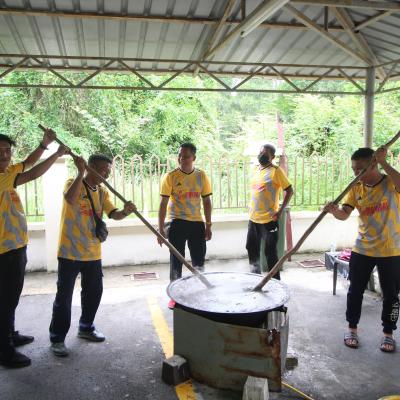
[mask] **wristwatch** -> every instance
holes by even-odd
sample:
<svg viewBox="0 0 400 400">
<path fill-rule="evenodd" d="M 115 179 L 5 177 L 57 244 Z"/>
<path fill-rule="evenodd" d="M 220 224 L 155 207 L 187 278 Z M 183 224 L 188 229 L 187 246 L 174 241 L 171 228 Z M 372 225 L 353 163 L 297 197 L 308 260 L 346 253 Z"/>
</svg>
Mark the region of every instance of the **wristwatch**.
<svg viewBox="0 0 400 400">
<path fill-rule="evenodd" d="M 212 222 L 206 222 L 204 223 L 208 226 L 212 226 Z"/>
</svg>

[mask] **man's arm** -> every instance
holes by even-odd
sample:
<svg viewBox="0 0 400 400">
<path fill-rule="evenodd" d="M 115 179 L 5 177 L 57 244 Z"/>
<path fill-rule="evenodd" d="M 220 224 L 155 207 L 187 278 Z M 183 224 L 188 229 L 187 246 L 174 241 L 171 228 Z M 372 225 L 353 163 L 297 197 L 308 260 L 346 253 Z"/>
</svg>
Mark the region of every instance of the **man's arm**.
<svg viewBox="0 0 400 400">
<path fill-rule="evenodd" d="M 285 189 L 284 190 L 284 198 L 282 203 L 278 211 L 278 212 L 275 213 L 273 217 L 275 221 L 278 221 L 283 211 L 286 207 L 290 201 L 291 197 L 292 197 L 294 192 L 292 186 L 290 186 Z"/>
<path fill-rule="evenodd" d="M 109 217 L 114 220 L 121 220 L 128 216 L 136 210 L 136 208 L 135 204 L 130 201 L 129 201 L 125 203 L 124 206 L 123 210 L 116 210 L 112 211 Z"/>
<path fill-rule="evenodd" d="M 333 202 L 329 202 L 331 203 L 326 204 L 324 208 L 324 212 L 325 211 L 332 214 L 336 219 L 341 220 L 343 221 L 348 219 L 351 214 L 353 210 L 353 208 L 348 205 L 344 204 L 341 208 L 336 204 L 333 204 Z"/>
<path fill-rule="evenodd" d="M 85 160 L 81 157 L 75 157 L 74 160 L 75 165 L 78 171 L 78 173 L 76 177 L 71 185 L 64 194 L 64 197 L 67 203 L 71 205 L 75 204 L 77 201 L 82 187 L 85 170 L 86 164 Z"/>
<path fill-rule="evenodd" d="M 56 135 L 54 131 L 50 129 L 47 129 L 44 134 L 41 142 L 39 146 L 25 159 L 24 164 L 25 168 L 29 169 L 31 167 L 36 164 L 36 163 L 40 158 L 45 150 L 46 150 L 48 145 L 53 142 L 56 137 Z"/>
<path fill-rule="evenodd" d="M 383 147 L 378 148 L 375 153 L 375 157 L 376 161 L 380 164 L 382 168 L 389 177 L 390 177 L 394 184 L 397 192 L 400 192 L 400 173 L 389 164 L 386 160 L 387 153 L 387 149 L 385 146 L 381 146 Z"/>
<path fill-rule="evenodd" d="M 203 197 L 202 202 L 203 200 L 203 206 L 205 218 L 206 222 L 204 223 L 206 224 L 205 229 L 205 236 L 207 241 L 211 239 L 212 237 L 212 233 L 211 226 L 212 222 L 211 221 L 212 207 L 211 196 L 209 195 L 210 196 Z"/>
<path fill-rule="evenodd" d="M 165 233 L 164 226 L 167 210 L 168 200 L 169 202 L 169 197 L 165 196 L 161 196 L 158 214 L 158 223 L 159 233 L 163 236 L 165 237 Z M 161 247 L 163 243 L 160 238 L 157 238 L 159 244 L 160 244 Z"/>
<path fill-rule="evenodd" d="M 15 182 L 15 186 L 19 186 L 28 182 L 36 179 L 43 175 L 53 164 L 58 158 L 70 152 L 70 149 L 64 146 L 59 146 L 58 150 L 52 155 L 37 165 L 33 167 L 29 170 L 18 175 L 17 176 Z"/>
</svg>

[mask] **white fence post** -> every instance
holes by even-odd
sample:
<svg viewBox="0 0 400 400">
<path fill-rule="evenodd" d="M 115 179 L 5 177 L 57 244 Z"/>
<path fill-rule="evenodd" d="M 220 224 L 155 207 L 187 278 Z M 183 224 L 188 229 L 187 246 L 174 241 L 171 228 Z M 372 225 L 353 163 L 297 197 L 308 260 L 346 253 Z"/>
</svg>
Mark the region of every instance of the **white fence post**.
<svg viewBox="0 0 400 400">
<path fill-rule="evenodd" d="M 58 243 L 63 194 L 63 188 L 68 175 L 68 171 L 66 163 L 66 157 L 60 157 L 54 164 L 43 176 L 43 196 L 45 223 L 46 249 L 46 261 L 47 271 L 57 271 L 58 262 L 57 257 Z M 57 145 L 50 145 L 51 150 L 58 148 Z M 44 154 L 46 157 L 48 154 Z"/>
</svg>

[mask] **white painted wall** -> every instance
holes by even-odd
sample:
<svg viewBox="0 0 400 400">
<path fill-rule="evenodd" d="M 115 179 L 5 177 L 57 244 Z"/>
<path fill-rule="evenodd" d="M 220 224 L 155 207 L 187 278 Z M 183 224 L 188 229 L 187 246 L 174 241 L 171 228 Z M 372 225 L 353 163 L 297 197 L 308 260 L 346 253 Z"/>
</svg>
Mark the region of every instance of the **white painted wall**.
<svg viewBox="0 0 400 400">
<path fill-rule="evenodd" d="M 107 221 L 110 233 L 108 239 L 103 245 L 103 266 L 125 265 L 168 262 L 170 254 L 164 245 L 161 249 L 157 242 L 155 236 L 139 221 L 129 219 L 121 221 Z M 225 216 L 214 217 L 213 232 L 213 238 L 207 245 L 207 257 L 224 259 L 246 257 L 245 243 L 247 230 L 247 215 Z M 305 242 L 300 251 L 305 252 L 321 252 L 329 250 L 332 242 L 336 242 L 337 248 L 351 247 L 357 234 L 357 215 L 352 216 L 345 222 L 336 220 L 328 214 Z M 47 255 L 46 248 L 56 249 L 58 237 L 51 235 L 47 241 L 46 247 L 45 223 L 29 223 L 30 243 L 28 249 L 28 270 L 53 270 L 54 266 L 47 267 Z M 292 212 L 293 243 L 296 242 L 317 216 L 319 212 Z M 155 218 L 151 223 L 156 224 Z"/>
</svg>

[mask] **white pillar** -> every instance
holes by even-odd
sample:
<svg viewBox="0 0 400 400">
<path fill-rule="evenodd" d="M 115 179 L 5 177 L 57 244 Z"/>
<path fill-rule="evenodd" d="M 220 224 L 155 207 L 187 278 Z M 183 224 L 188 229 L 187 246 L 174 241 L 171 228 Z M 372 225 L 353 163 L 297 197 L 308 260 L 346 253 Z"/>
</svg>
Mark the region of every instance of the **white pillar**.
<svg viewBox="0 0 400 400">
<path fill-rule="evenodd" d="M 365 147 L 372 147 L 373 129 L 374 106 L 375 86 L 375 68 L 371 67 L 367 69 L 366 84 L 366 90 L 364 107 L 364 143 Z"/>
<path fill-rule="evenodd" d="M 57 258 L 58 243 L 61 211 L 62 205 L 64 184 L 67 179 L 68 173 L 65 157 L 60 157 L 54 164 L 43 176 L 43 195 L 45 222 L 46 252 L 46 261 L 47 271 L 56 271 L 58 263 Z M 50 150 L 54 150 L 59 146 L 55 144 L 50 145 Z M 45 152 L 43 156 L 48 156 L 49 152 Z"/>
</svg>

